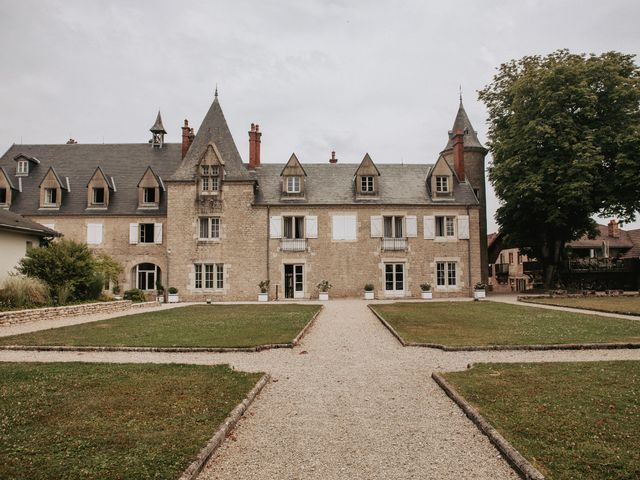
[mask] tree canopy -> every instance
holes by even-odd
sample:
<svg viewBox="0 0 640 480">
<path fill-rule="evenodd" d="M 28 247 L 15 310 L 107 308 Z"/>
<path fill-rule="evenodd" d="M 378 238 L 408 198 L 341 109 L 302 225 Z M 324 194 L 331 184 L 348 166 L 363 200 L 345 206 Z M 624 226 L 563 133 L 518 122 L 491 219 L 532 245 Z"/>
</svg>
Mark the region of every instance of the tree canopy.
<svg viewBox="0 0 640 480">
<path fill-rule="evenodd" d="M 640 71 L 632 55 L 609 51 L 600 55 L 573 54 L 566 50 L 560 50 L 546 56 L 528 56 L 502 64 L 492 82 L 479 93 L 480 98 L 487 106 L 489 114 L 489 146 L 494 160 L 489 170 L 489 178 L 501 203 L 496 215 L 497 222 L 509 241 L 540 260 L 545 268 L 545 282 L 549 287 L 562 256 L 565 243 L 588 233 L 594 233 L 595 224 L 591 218 L 594 214 L 616 216 L 624 221 L 632 221 L 640 207 Z"/>
</svg>

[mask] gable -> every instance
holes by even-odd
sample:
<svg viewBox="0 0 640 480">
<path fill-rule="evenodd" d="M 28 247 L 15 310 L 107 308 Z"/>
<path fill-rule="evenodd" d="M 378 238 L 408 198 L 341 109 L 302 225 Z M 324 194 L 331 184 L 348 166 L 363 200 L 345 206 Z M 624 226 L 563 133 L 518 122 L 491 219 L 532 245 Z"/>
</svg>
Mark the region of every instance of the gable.
<svg viewBox="0 0 640 480">
<path fill-rule="evenodd" d="M 148 167 L 140 180 L 137 185 L 137 187 L 142 188 L 156 188 L 160 186 L 160 183 L 158 178 L 151 168 L 152 167 Z"/>
<path fill-rule="evenodd" d="M 305 176 L 307 175 L 304 169 L 300 163 L 294 152 L 292 154 L 286 165 L 285 165 L 280 174 L 280 176 Z"/>
<path fill-rule="evenodd" d="M 87 184 L 87 187 L 91 186 L 93 187 L 102 186 L 111 190 L 115 190 L 109 179 L 104 172 L 101 167 L 97 167 L 97 168 L 91 178 Z"/>
<path fill-rule="evenodd" d="M 371 158 L 367 152 L 362 161 L 358 167 L 355 174 L 357 176 L 380 176 L 380 173 L 378 169 Z"/>
<path fill-rule="evenodd" d="M 55 171 L 54 167 L 50 167 L 44 177 L 39 186 L 42 188 L 60 188 L 67 191 L 69 187 L 68 183 L 64 183 Z"/>
<path fill-rule="evenodd" d="M 198 166 L 205 165 L 220 165 L 224 166 L 224 162 L 220 153 L 215 144 L 210 142 L 200 158 L 198 162 Z"/>
</svg>

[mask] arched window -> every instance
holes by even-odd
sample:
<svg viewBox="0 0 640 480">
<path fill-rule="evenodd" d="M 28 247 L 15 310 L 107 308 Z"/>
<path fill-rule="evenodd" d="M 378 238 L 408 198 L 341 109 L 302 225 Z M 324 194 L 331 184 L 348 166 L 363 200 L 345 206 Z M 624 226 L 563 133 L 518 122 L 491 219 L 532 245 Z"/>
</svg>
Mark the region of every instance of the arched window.
<svg viewBox="0 0 640 480">
<path fill-rule="evenodd" d="M 139 289 L 147 291 L 152 290 L 156 290 L 158 284 L 160 280 L 160 269 L 157 265 L 150 263 L 142 263 L 135 266 L 132 273 L 135 280 L 135 287 Z"/>
</svg>

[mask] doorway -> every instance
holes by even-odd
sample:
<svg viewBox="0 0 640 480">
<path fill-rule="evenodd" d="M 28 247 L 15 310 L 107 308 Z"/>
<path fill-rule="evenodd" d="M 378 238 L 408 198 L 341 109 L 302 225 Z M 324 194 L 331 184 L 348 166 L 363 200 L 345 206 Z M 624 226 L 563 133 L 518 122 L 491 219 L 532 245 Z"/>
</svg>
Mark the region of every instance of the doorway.
<svg viewBox="0 0 640 480">
<path fill-rule="evenodd" d="M 284 282 L 285 298 L 304 298 L 304 264 L 284 264 Z"/>
<path fill-rule="evenodd" d="M 385 295 L 394 296 L 404 296 L 405 289 L 404 280 L 404 263 L 390 263 L 385 265 Z"/>
</svg>

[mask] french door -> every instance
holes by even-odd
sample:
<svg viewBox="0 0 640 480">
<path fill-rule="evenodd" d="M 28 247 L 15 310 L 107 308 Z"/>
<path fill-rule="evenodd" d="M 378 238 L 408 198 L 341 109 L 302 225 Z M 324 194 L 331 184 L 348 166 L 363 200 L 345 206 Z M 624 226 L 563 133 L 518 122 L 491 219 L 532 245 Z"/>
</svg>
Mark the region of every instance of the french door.
<svg viewBox="0 0 640 480">
<path fill-rule="evenodd" d="M 404 296 L 405 290 L 405 267 L 403 263 L 389 263 L 385 265 L 385 295 L 394 296 Z"/>
<path fill-rule="evenodd" d="M 284 264 L 284 276 L 285 298 L 304 298 L 304 264 Z"/>
</svg>

